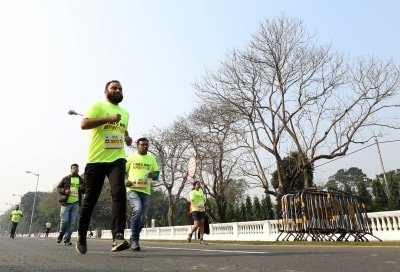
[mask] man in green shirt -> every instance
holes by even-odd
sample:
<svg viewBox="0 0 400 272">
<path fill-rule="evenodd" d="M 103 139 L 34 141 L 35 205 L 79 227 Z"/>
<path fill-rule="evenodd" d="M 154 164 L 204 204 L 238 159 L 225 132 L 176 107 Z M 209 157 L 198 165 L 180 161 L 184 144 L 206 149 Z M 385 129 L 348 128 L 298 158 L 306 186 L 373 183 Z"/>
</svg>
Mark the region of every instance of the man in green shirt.
<svg viewBox="0 0 400 272">
<path fill-rule="evenodd" d="M 122 87 L 119 81 L 113 80 L 106 84 L 104 93 L 106 97 L 106 102 L 95 102 L 89 109 L 81 121 L 81 129 L 91 129 L 87 166 L 86 164 L 84 177 L 86 189 L 79 216 L 78 237 L 76 248 L 79 253 L 84 254 L 87 252 L 86 237 L 90 222 L 93 210 L 99 197 L 106 177 L 108 178 L 111 187 L 112 205 L 111 209 L 112 217 L 112 224 L 111 228 L 112 232 L 113 240 L 111 252 L 129 249 L 129 244 L 124 238 L 124 233 L 126 218 L 126 193 L 124 184 L 125 174 L 125 154 L 124 143 L 130 146 L 132 142 L 127 130 L 129 119 L 129 113 L 118 105 L 123 99 Z"/>
<path fill-rule="evenodd" d="M 74 228 L 76 219 L 79 212 L 79 208 L 81 203 L 82 196 L 85 190 L 84 181 L 79 174 L 79 165 L 75 163 L 70 167 L 71 174 L 66 176 L 62 178 L 57 187 L 59 202 L 61 204 L 60 213 L 60 232 L 57 238 L 57 243 L 60 243 L 64 236 L 64 245 L 72 245 L 71 238 Z"/>
<path fill-rule="evenodd" d="M 157 162 L 154 156 L 148 152 L 149 141 L 145 138 L 141 138 L 137 140 L 137 152 L 131 155 L 127 158 L 126 169 L 128 176 L 128 180 L 126 184 L 127 190 L 127 197 L 132 207 L 131 224 L 131 236 L 130 240 L 131 244 L 131 250 L 138 251 L 140 250 L 139 239 L 140 233 L 144 225 L 150 203 L 151 187 L 153 181 L 158 179 L 159 171 Z"/>
<path fill-rule="evenodd" d="M 50 233 L 51 223 L 50 222 L 46 222 L 45 226 L 46 226 L 45 238 L 46 237 L 48 237 L 49 231 Z"/>
<path fill-rule="evenodd" d="M 17 226 L 23 216 L 23 214 L 21 210 L 19 210 L 19 205 L 16 205 L 15 208 L 10 214 L 9 221 L 10 219 L 12 224 L 10 232 L 10 238 L 14 239 L 15 238 L 15 234 Z"/>
</svg>

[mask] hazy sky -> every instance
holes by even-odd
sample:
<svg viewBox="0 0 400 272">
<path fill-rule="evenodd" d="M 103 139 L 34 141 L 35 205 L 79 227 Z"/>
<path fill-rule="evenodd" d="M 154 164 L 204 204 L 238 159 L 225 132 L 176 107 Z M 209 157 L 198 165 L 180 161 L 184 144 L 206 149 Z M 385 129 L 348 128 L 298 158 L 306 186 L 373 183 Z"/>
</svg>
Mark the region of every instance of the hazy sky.
<svg viewBox="0 0 400 272">
<path fill-rule="evenodd" d="M 0 72 L 2 97 L 8 97 L 0 108 L 3 121 L 0 145 L 2 158 L 1 169 L 0 211 L 4 211 L 20 200 L 18 196 L 35 190 L 36 176 L 26 173 L 27 170 L 40 174 L 38 191 L 50 191 L 69 171 L 70 163 L 77 162 L 84 171 L 89 132 L 80 130 L 80 117 L 67 115 L 69 108 L 84 113 L 90 104 L 98 100 L 104 100 L 103 90 L 106 82 L 112 79 L 120 80 L 124 89 L 124 100 L 121 105 L 131 112 L 129 130 L 135 140 L 154 126 L 162 127 L 167 126 L 178 117 L 190 112 L 197 105 L 192 83 L 203 76 L 206 69 L 216 69 L 228 50 L 244 48 L 257 30 L 262 20 L 283 15 L 303 20 L 309 31 L 315 33 L 318 44 L 332 43 L 333 48 L 349 56 L 370 55 L 383 59 L 393 58 L 396 62 L 400 62 L 400 41 L 398 28 L 400 24 L 400 2 L 396 0 L 390 1 L 239 1 L 225 0 L 180 1 L 60 0 L 36 1 L 4 0 L 0 2 Z M 382 172 L 376 147 L 372 146 L 345 158 L 316 168 L 316 180 L 321 182 L 341 168 L 359 167 L 371 178 Z M 386 171 L 399 168 L 400 141 L 380 145 Z M 400 132 L 384 136 L 381 141 L 400 140 Z"/>
</svg>

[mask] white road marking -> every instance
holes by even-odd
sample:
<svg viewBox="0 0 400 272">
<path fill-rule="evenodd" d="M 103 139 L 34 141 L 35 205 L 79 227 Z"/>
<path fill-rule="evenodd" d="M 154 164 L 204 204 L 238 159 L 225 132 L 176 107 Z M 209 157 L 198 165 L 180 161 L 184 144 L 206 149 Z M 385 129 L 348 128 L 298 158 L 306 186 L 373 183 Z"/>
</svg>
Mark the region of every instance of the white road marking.
<svg viewBox="0 0 400 272">
<path fill-rule="evenodd" d="M 269 252 L 257 251 L 250 251 L 232 250 L 224 250 L 208 249 L 204 249 L 186 248 L 181 248 L 167 247 L 163 247 L 145 246 L 141 246 L 144 248 L 162 249 L 169 250 L 173 250 L 192 251 L 211 252 L 233 253 L 252 254 L 269 254 Z"/>
</svg>

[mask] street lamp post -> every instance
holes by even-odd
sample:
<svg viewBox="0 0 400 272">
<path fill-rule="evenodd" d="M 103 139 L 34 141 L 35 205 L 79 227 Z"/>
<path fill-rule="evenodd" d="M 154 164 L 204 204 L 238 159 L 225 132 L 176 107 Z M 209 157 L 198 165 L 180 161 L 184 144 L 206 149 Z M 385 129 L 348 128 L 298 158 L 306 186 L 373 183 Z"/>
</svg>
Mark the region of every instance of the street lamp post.
<svg viewBox="0 0 400 272">
<path fill-rule="evenodd" d="M 71 115 L 76 115 L 83 116 L 83 115 L 79 113 L 74 110 L 73 111 L 72 109 L 68 111 L 68 114 Z"/>
<path fill-rule="evenodd" d="M 39 179 L 40 174 L 38 173 L 34 173 L 30 171 L 26 171 L 26 173 L 34 175 L 37 177 L 36 183 L 36 187 L 34 197 L 33 205 L 32 209 L 30 222 L 29 229 L 28 237 L 31 237 L 32 224 L 33 220 L 35 206 L 37 191 Z"/>
</svg>

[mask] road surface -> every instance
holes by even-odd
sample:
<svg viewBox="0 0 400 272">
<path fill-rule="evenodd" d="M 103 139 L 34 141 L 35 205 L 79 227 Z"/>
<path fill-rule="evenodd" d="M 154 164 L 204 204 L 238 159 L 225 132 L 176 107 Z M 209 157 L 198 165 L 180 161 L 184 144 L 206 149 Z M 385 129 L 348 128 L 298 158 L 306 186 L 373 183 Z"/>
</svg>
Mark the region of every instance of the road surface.
<svg viewBox="0 0 400 272">
<path fill-rule="evenodd" d="M 142 249 L 139 253 L 128 250 L 120 252 L 111 252 L 111 240 L 88 239 L 88 252 L 84 256 L 75 251 L 75 241 L 73 246 L 65 246 L 61 244 L 57 244 L 55 238 L 38 238 L 18 237 L 14 239 L 0 237 L 0 272 L 14 272 L 25 271 L 44 272 L 63 271 L 68 272 L 77 271 L 81 272 L 160 271 L 166 272 L 175 271 L 181 272 L 196 271 L 255 271 L 298 272 L 302 271 L 313 272 L 329 271 L 354 272 L 379 271 L 400 271 L 400 246 L 368 247 L 349 246 L 344 243 L 339 246 L 259 245 L 242 245 L 211 243 L 207 245 L 168 242 L 153 242 L 145 241 L 141 243 Z"/>
</svg>

